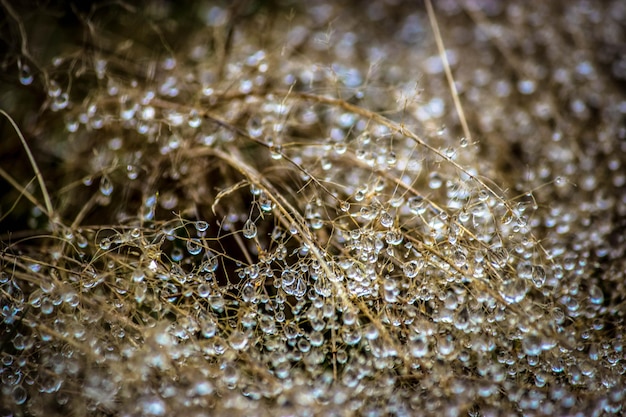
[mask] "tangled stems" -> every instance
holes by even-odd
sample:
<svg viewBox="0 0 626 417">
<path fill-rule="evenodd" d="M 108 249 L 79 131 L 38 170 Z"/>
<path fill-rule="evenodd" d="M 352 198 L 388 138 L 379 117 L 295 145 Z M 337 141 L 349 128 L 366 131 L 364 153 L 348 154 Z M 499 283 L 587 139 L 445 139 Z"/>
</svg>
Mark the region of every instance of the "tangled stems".
<svg viewBox="0 0 626 417">
<path fill-rule="evenodd" d="M 624 213 L 622 128 L 624 94 L 611 86 L 623 79 L 619 59 L 609 47 L 621 34 L 619 1 L 595 6 L 550 4 L 535 10 L 522 2 L 480 8 L 460 2 L 366 6 L 237 3 L 237 7 L 198 2 L 181 9 L 150 3 L 143 14 L 129 5 L 101 3 L 89 10 L 48 5 L 33 14 L 13 6 L 1 39 L 13 48 L 5 59 L 15 70 L 1 100 L 8 136 L 0 173 L 8 192 L 2 202 L 0 299 L 2 303 L 1 388 L 3 411 L 17 415 L 171 415 L 182 412 L 201 415 L 355 415 L 620 414 L 623 400 Z M 587 44 L 571 34 L 578 28 L 597 25 L 603 15 L 603 31 Z M 63 16 L 79 28 L 70 32 L 56 26 L 50 16 Z M 35 48 L 43 33 L 53 40 L 47 48 Z M 543 17 L 565 16 L 541 26 Z"/>
</svg>

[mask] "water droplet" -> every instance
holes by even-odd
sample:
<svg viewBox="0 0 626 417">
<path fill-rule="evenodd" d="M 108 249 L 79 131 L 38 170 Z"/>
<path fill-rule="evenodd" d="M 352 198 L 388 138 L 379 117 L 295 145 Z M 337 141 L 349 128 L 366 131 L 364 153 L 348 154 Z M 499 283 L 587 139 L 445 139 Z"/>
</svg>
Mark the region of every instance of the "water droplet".
<svg viewBox="0 0 626 417">
<path fill-rule="evenodd" d="M 271 158 L 277 160 L 281 159 L 283 157 L 282 150 L 282 146 L 280 145 L 273 145 L 275 146 L 271 146 L 270 149 Z"/>
<path fill-rule="evenodd" d="M 212 272 L 216 271 L 219 265 L 219 260 L 217 256 L 212 255 L 209 253 L 207 253 L 207 258 L 201 265 L 201 270 L 205 272 Z"/>
<path fill-rule="evenodd" d="M 544 267 L 540 265 L 535 265 L 532 267 L 531 278 L 531 279 L 533 283 L 537 288 L 541 288 L 544 284 L 546 280 L 546 272 Z"/>
<path fill-rule="evenodd" d="M 54 310 L 54 305 L 51 300 L 47 297 L 43 297 L 41 303 L 40 308 L 42 313 L 47 315 L 52 313 Z"/>
<path fill-rule="evenodd" d="M 23 85 L 30 85 L 33 81 L 33 76 L 30 67 L 26 64 L 22 64 L 20 60 L 18 60 L 19 81 Z"/>
<path fill-rule="evenodd" d="M 292 285 L 295 280 L 297 276 L 296 272 L 291 269 L 286 269 L 282 272 L 281 276 L 281 280 L 284 286 L 285 285 Z"/>
<path fill-rule="evenodd" d="M 341 329 L 341 336 L 344 342 L 348 345 L 355 345 L 359 343 L 362 337 L 360 329 L 356 327 L 350 326 L 350 327 L 344 325 Z"/>
<path fill-rule="evenodd" d="M 421 215 L 425 213 L 426 211 L 426 205 L 423 197 L 419 196 L 413 196 L 408 199 L 408 204 L 409 210 L 413 213 L 417 215 Z"/>
<path fill-rule="evenodd" d="M 462 250 L 458 250 L 454 252 L 453 259 L 456 266 L 461 267 L 465 265 L 467 258 L 466 259 L 466 255 Z"/>
<path fill-rule="evenodd" d="M 58 97 L 61 93 L 62 92 L 61 88 L 58 83 L 54 80 L 50 80 L 49 83 L 48 89 L 48 93 L 49 97 L 53 98 Z"/>
<path fill-rule="evenodd" d="M 305 338 L 300 338 L 297 343 L 297 347 L 302 353 L 306 353 L 310 351 L 311 347 L 311 342 Z"/>
<path fill-rule="evenodd" d="M 435 190 L 440 188 L 443 184 L 443 180 L 438 172 L 434 171 L 429 174 L 429 178 L 428 185 L 430 189 Z"/>
<path fill-rule="evenodd" d="M 406 262 L 403 266 L 403 272 L 406 277 L 410 278 L 414 278 L 418 273 L 422 266 L 422 263 L 415 260 L 410 260 L 412 261 Z"/>
<path fill-rule="evenodd" d="M 526 80 L 520 80 L 517 84 L 518 91 L 522 94 L 527 95 L 528 95 L 532 94 L 535 90 L 536 89 L 536 85 L 534 81 L 532 80 L 524 79 Z"/>
<path fill-rule="evenodd" d="M 71 133 L 72 133 L 77 131 L 79 126 L 79 122 L 76 120 L 70 117 L 69 116 L 66 120 L 65 125 L 67 131 Z"/>
<path fill-rule="evenodd" d="M 114 190 L 114 186 L 110 180 L 107 176 L 102 176 L 100 182 L 99 189 L 102 195 L 106 196 L 110 196 Z"/>
<path fill-rule="evenodd" d="M 334 144 L 333 149 L 336 154 L 340 155 L 344 154 L 347 150 L 347 145 L 345 142 L 341 141 Z"/>
<path fill-rule="evenodd" d="M 438 338 L 437 344 L 437 348 L 440 354 L 444 356 L 448 356 L 454 353 L 456 347 L 454 337 L 450 334 L 446 335 Z"/>
<path fill-rule="evenodd" d="M 152 396 L 139 401 L 142 416 L 143 415 L 148 416 L 161 416 L 166 414 L 166 405 L 164 401 L 160 398 L 156 396 Z"/>
<path fill-rule="evenodd" d="M 302 298 L 305 294 L 307 289 L 306 283 L 302 277 L 297 277 L 289 286 L 283 282 L 282 287 L 286 294 L 292 295 L 298 299 Z"/>
<path fill-rule="evenodd" d="M 131 180 L 133 180 L 137 179 L 139 172 L 138 174 L 138 170 L 136 166 L 130 164 L 126 166 L 127 174 L 127 178 Z"/>
<path fill-rule="evenodd" d="M 392 227 L 394 223 L 394 219 L 392 215 L 385 211 L 380 215 L 380 219 L 379 220 L 382 226 L 386 228 L 388 228 Z"/>
<path fill-rule="evenodd" d="M 132 281 L 135 282 L 142 282 L 145 278 L 145 272 L 143 268 L 137 268 L 132 272 L 131 277 Z"/>
<path fill-rule="evenodd" d="M 259 198 L 259 205 L 262 211 L 267 212 L 271 212 L 274 207 L 274 205 L 271 199 L 266 196 L 263 192 Z"/>
<path fill-rule="evenodd" d="M 200 330 L 203 337 L 208 338 L 206 339 L 211 338 L 215 335 L 217 331 L 217 327 L 216 323 L 212 320 L 208 319 L 202 319 L 200 322 Z"/>
<path fill-rule="evenodd" d="M 385 237 L 385 241 L 390 245 L 397 245 L 401 244 L 403 240 L 403 236 L 402 232 L 398 229 L 394 229 L 396 230 L 390 230 L 386 233 Z"/>
<path fill-rule="evenodd" d="M 248 239 L 252 239 L 256 237 L 257 233 L 257 228 L 254 222 L 252 222 L 249 218 L 245 223 L 242 229 L 242 233 L 244 237 Z"/>
<path fill-rule="evenodd" d="M 190 254 L 194 256 L 197 255 L 202 252 L 202 243 L 200 239 L 194 238 L 193 239 L 189 239 L 186 244 L 187 250 Z"/>
<path fill-rule="evenodd" d="M 512 304 L 518 303 L 522 301 L 525 297 L 528 291 L 526 280 L 515 278 L 508 278 L 503 281 L 500 289 L 500 293 L 506 302 Z"/>
<path fill-rule="evenodd" d="M 593 304 L 600 305 L 604 303 L 604 296 L 603 292 L 600 287 L 594 284 L 589 288 L 589 292 L 590 302 Z"/>
<path fill-rule="evenodd" d="M 312 229 L 317 230 L 321 229 L 323 225 L 324 224 L 322 219 L 318 217 L 317 217 L 310 219 L 309 224 Z"/>
<path fill-rule="evenodd" d="M 522 341 L 522 347 L 526 355 L 531 356 L 536 356 L 540 354 L 542 350 L 542 345 L 540 336 L 535 335 L 526 335 Z"/>
<path fill-rule="evenodd" d="M 429 346 L 428 341 L 426 337 L 420 334 L 416 339 L 409 341 L 409 351 L 411 355 L 416 358 L 420 358 L 425 356 L 428 354 L 428 350 Z"/>
<path fill-rule="evenodd" d="M 513 219 L 513 214 L 511 210 L 507 210 L 505 214 L 502 216 L 501 220 L 502 224 L 507 225 L 511 223 Z"/>
<path fill-rule="evenodd" d="M 147 291 L 147 285 L 145 281 L 143 281 L 135 285 L 134 294 L 135 299 L 137 303 L 142 303 L 145 298 Z"/>
<path fill-rule="evenodd" d="M 248 338 L 247 338 L 246 334 L 241 331 L 237 330 L 237 331 L 232 332 L 228 340 L 231 347 L 236 350 L 244 350 L 248 343 Z"/>
<path fill-rule="evenodd" d="M 202 298 L 207 298 L 211 293 L 211 288 L 209 284 L 205 283 L 200 283 L 197 288 L 198 296 Z"/>
<path fill-rule="evenodd" d="M 77 232 L 75 236 L 76 243 L 79 248 L 83 249 L 87 247 L 88 245 L 88 241 L 85 236 L 81 233 Z"/>
<path fill-rule="evenodd" d="M 178 247 L 174 247 L 171 252 L 170 256 L 171 258 L 174 262 L 178 262 L 182 260 L 184 257 L 184 253 L 182 249 Z"/>
<path fill-rule="evenodd" d="M 470 317 L 468 309 L 465 307 L 461 308 L 456 314 L 454 318 L 454 326 L 458 329 L 463 331 L 468 328 L 468 327 L 470 323 Z"/>
<path fill-rule="evenodd" d="M 25 403 L 27 399 L 28 395 L 26 390 L 20 385 L 16 385 L 12 390 L 12 394 L 13 400 L 14 401 L 16 405 L 21 405 Z"/>
<path fill-rule="evenodd" d="M 67 92 L 63 92 L 63 93 L 59 95 L 53 99 L 51 109 L 54 111 L 56 111 L 64 109 L 68 106 L 69 102 L 69 96 Z"/>
<path fill-rule="evenodd" d="M 254 284 L 250 282 L 247 282 L 243 287 L 241 290 L 241 296 L 243 301 L 247 303 L 254 303 L 257 298 L 257 293 L 256 288 Z"/>
<path fill-rule="evenodd" d="M 192 128 L 198 128 L 201 124 L 202 119 L 200 117 L 197 111 L 196 110 L 192 110 L 189 115 L 188 121 L 188 125 Z"/>
<path fill-rule="evenodd" d="M 209 227 L 209 223 L 205 221 L 199 220 L 201 221 L 196 221 L 194 225 L 196 229 L 199 233 L 205 232 Z"/>
<path fill-rule="evenodd" d="M 509 258 L 509 253 L 505 248 L 501 247 L 497 247 L 492 249 L 488 253 L 488 257 L 489 261 L 494 268 L 501 268 L 506 265 Z"/>
</svg>

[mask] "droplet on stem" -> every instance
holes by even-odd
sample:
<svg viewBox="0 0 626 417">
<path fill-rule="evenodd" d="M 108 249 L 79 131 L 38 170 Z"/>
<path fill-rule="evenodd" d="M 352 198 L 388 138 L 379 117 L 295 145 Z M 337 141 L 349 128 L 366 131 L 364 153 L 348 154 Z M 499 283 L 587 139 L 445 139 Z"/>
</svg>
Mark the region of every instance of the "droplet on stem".
<svg viewBox="0 0 626 417">
<path fill-rule="evenodd" d="M 253 239 L 257 234 L 257 228 L 255 224 L 249 218 L 245 223 L 243 228 L 242 231 L 244 237 L 248 239 Z"/>
</svg>

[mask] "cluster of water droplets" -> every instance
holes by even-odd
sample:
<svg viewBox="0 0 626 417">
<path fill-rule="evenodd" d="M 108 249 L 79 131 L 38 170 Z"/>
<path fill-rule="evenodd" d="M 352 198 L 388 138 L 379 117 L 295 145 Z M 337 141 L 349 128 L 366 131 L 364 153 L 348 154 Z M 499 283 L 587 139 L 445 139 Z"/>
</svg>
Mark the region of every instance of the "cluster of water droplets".
<svg viewBox="0 0 626 417">
<path fill-rule="evenodd" d="M 238 29 L 228 54 L 223 50 L 229 10 L 216 6 L 198 6 L 201 23 L 184 48 L 157 60 L 139 48 L 122 44 L 148 62 L 149 74 L 132 74 L 101 53 L 86 59 L 95 87 L 76 101 L 67 80 L 38 77 L 27 60 L 17 61 L 21 85 L 45 84 L 47 109 L 64 124 L 63 136 L 42 144 L 73 167 L 58 210 L 66 223 L 56 237 L 20 253 L 15 245 L 2 253 L 1 292 L 3 330 L 0 397 L 15 414 L 116 414 L 158 416 L 183 412 L 246 415 L 380 415 L 521 413 L 530 415 L 623 413 L 625 364 L 623 347 L 624 241 L 620 234 L 626 209 L 623 146 L 612 138 L 623 137 L 624 96 L 610 91 L 589 56 L 575 67 L 551 49 L 581 22 L 598 26 L 597 14 L 623 11 L 615 1 L 592 13 L 577 4 L 559 24 L 560 38 L 543 32 L 541 14 L 520 3 L 480 8 L 447 1 L 438 6 L 444 21 L 468 20 L 447 28 L 448 60 L 458 74 L 457 87 L 465 100 L 477 107 L 466 112 L 479 143 L 460 134 L 441 63 L 430 38 L 425 11 L 374 2 L 352 17 L 330 2 L 296 10 L 289 32 L 270 32 L 263 48 L 254 40 L 267 15 Z M 358 18 L 370 25 L 397 18 L 390 38 L 375 39 L 356 24 Z M 53 58 L 50 74 L 76 70 L 70 56 Z M 554 120 L 557 104 L 571 111 L 566 120 Z M 425 78 L 417 85 L 407 68 L 419 68 Z M 550 59 L 541 65 L 532 58 L 539 48 Z M 597 134 L 586 127 L 590 119 L 603 122 Z M 612 66 L 613 77 L 624 78 L 618 61 Z M 498 60 L 508 60 L 508 70 L 493 70 Z M 609 42 L 615 21 L 601 35 Z M 579 144 L 577 136 L 598 139 Z M 210 49 L 202 39 L 215 37 Z"/>
</svg>

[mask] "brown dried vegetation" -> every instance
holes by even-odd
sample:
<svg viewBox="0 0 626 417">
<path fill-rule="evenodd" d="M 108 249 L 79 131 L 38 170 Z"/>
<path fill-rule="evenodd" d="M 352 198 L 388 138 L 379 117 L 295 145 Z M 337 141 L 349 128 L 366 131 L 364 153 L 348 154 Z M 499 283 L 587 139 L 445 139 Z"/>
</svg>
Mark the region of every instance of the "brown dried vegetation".
<svg viewBox="0 0 626 417">
<path fill-rule="evenodd" d="M 148 1 L 140 7 L 122 1 L 63 6 L 53 2 L 20 3 L 1 0 L 0 37 L 2 44 L 0 175 L 0 402 L 3 415 L 248 416 L 305 415 L 610 415 L 623 413 L 626 364 L 623 347 L 625 302 L 626 156 L 626 5 L 621 1 L 436 1 L 434 6 L 393 1 L 355 3 L 274 1 L 191 2 Z"/>
</svg>

